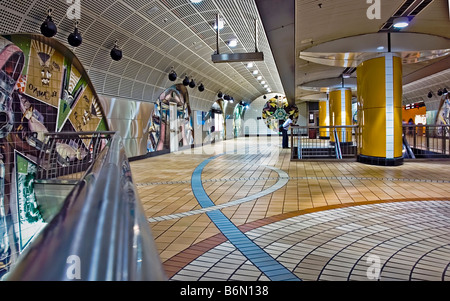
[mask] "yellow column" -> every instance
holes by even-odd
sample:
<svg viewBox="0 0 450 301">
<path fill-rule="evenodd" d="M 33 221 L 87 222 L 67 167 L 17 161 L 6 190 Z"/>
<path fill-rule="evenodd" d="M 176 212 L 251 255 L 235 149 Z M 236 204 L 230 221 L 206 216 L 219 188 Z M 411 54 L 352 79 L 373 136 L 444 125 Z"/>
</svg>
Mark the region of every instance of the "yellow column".
<svg viewBox="0 0 450 301">
<path fill-rule="evenodd" d="M 325 127 L 330 125 L 329 112 L 329 100 L 328 98 L 326 99 L 328 100 L 319 102 L 319 126 L 321 127 Z M 319 132 L 321 140 L 322 139 L 326 139 L 330 138 L 329 129 L 327 128 L 321 128 Z"/>
<path fill-rule="evenodd" d="M 340 88 L 342 89 L 337 89 L 330 92 L 330 126 L 348 126 L 352 125 L 352 90 L 349 88 Z M 336 130 L 341 143 L 348 143 L 353 141 L 352 136 L 352 129 L 343 129 L 341 128 Z M 335 142 L 334 134 L 330 132 L 331 142 Z M 331 131 L 334 129 L 329 129 Z"/>
<path fill-rule="evenodd" d="M 358 134 L 359 138 L 358 153 L 358 161 L 365 163 L 377 165 L 388 165 L 393 166 L 403 164 L 402 141 L 402 65 L 401 58 L 392 53 L 387 53 L 382 57 L 371 59 L 360 64 L 357 69 L 358 93 L 358 119 L 360 127 Z"/>
</svg>

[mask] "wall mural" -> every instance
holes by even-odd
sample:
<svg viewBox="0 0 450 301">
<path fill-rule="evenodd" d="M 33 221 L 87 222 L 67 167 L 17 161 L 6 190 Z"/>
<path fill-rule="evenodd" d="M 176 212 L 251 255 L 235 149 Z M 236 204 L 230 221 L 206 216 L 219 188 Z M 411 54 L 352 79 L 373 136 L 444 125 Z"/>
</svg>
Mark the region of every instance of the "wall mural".
<svg viewBox="0 0 450 301">
<path fill-rule="evenodd" d="M 289 104 L 286 98 L 279 97 L 275 97 L 268 100 L 265 105 L 263 109 L 262 116 L 265 123 L 269 129 L 275 132 L 279 132 L 280 121 L 286 120 L 292 114 L 294 118 L 294 124 L 298 122 L 299 112 L 298 108 L 295 104 L 293 105 Z"/>
<path fill-rule="evenodd" d="M 166 89 L 159 97 L 152 112 L 149 127 L 149 133 L 148 152 L 160 151 L 170 149 L 170 122 L 176 120 L 177 120 L 178 135 L 179 139 L 178 144 L 179 147 L 189 146 L 194 144 L 194 135 L 192 115 L 187 88 L 181 84 L 177 84 Z M 175 103 L 177 106 L 177 115 L 175 118 L 170 116 L 170 103 Z"/>
<path fill-rule="evenodd" d="M 450 95 L 446 95 L 442 98 L 440 108 L 436 117 L 436 125 L 450 125 Z M 438 136 L 442 136 L 442 128 L 437 128 L 437 134 Z"/>
<path fill-rule="evenodd" d="M 237 138 L 243 136 L 243 117 L 245 110 L 245 106 L 241 105 L 242 104 L 237 104 L 235 107 L 233 114 L 233 122 L 234 138 Z"/>
<path fill-rule="evenodd" d="M 57 132 L 103 131 L 108 129 L 107 123 L 96 95 L 89 85 L 88 81 L 74 65 L 75 58 L 60 42 L 37 35 L 19 35 L 0 36 L 0 278 L 7 272 L 13 260 L 27 245 L 46 223 L 40 214 L 33 187 L 37 169 L 37 157 L 44 144 L 45 133 Z M 67 146 L 79 153 L 87 153 L 90 141 L 83 140 L 83 146 L 68 142 Z"/>
</svg>

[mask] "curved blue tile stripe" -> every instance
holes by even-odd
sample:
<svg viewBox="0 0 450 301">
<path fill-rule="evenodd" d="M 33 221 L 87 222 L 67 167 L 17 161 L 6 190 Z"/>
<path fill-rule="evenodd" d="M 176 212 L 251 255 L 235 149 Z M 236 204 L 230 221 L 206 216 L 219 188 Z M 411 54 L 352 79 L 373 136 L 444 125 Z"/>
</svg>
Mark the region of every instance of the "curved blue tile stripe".
<svg viewBox="0 0 450 301">
<path fill-rule="evenodd" d="M 251 240 L 219 210 L 206 213 L 211 220 L 228 240 L 262 272 L 272 281 L 301 281 L 298 277 L 277 261 Z M 191 181 L 192 188 L 194 195 L 202 208 L 206 208 L 216 206 L 209 197 L 204 189 L 202 182 L 202 173 L 207 164 L 223 155 L 224 154 L 210 158 L 203 162 L 194 170 Z"/>
</svg>

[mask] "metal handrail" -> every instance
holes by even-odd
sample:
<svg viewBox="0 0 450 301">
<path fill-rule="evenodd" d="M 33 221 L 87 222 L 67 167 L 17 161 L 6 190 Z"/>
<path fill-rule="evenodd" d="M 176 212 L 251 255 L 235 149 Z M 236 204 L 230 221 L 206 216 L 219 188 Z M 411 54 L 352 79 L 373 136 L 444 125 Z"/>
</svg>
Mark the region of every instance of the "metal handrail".
<svg viewBox="0 0 450 301">
<path fill-rule="evenodd" d="M 81 181 L 77 184 L 66 199 L 61 211 L 42 231 L 20 257 L 17 263 L 5 278 L 11 281 L 64 281 L 71 280 L 94 281 L 158 281 L 167 279 L 165 274 L 145 215 L 132 178 L 129 162 L 126 156 L 121 137 L 116 133 Z"/>
</svg>

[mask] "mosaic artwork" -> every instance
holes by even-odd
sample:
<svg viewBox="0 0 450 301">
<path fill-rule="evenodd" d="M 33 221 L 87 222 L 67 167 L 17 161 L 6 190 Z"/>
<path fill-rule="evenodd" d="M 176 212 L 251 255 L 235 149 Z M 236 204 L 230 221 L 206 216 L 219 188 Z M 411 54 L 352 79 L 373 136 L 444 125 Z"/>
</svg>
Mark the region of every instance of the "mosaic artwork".
<svg viewBox="0 0 450 301">
<path fill-rule="evenodd" d="M 37 169 L 37 158 L 45 142 L 45 134 L 52 132 L 70 132 L 103 131 L 108 129 L 107 123 L 97 97 L 83 71 L 76 67 L 81 65 L 70 52 L 60 43 L 42 36 L 17 34 L 0 37 L 0 197 L 0 278 L 6 273 L 11 264 L 12 258 L 20 254 L 33 238 L 45 225 L 40 213 L 34 190 L 34 181 Z M 75 148 L 78 153 L 88 152 L 90 141 L 83 141 L 84 145 L 71 145 L 70 140 L 67 145 L 58 148 L 57 152 Z M 73 160 L 80 160 L 74 156 Z"/>
<path fill-rule="evenodd" d="M 270 130 L 277 132 L 279 131 L 280 121 L 285 121 L 291 114 L 294 118 L 294 123 L 297 123 L 299 115 L 299 111 L 297 105 L 290 105 L 286 99 L 287 98 L 275 97 L 268 100 L 265 105 L 263 109 L 262 116 L 265 123 Z"/>
</svg>

